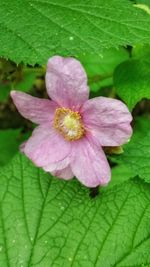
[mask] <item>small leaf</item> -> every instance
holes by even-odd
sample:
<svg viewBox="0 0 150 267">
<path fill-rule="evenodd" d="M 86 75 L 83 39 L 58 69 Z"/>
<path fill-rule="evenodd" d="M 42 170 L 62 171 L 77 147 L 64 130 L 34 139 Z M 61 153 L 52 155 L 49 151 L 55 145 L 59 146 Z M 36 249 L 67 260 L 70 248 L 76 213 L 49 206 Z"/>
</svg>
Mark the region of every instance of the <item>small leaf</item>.
<svg viewBox="0 0 150 267">
<path fill-rule="evenodd" d="M 120 64 L 116 69 L 114 73 L 114 83 L 116 90 L 117 93 L 121 99 L 125 101 L 131 111 L 133 109 L 137 102 L 139 102 L 141 99 L 146 98 L 150 99 L 150 62 L 148 61 L 141 60 L 137 60 L 133 59 L 135 60 L 130 60 Z"/>
</svg>

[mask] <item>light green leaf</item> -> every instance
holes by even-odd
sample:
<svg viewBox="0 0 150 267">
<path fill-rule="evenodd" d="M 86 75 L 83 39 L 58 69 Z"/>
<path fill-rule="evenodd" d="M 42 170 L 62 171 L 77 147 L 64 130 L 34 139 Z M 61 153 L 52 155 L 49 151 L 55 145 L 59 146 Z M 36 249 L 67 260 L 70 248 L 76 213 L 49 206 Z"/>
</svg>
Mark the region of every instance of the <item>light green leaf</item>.
<svg viewBox="0 0 150 267">
<path fill-rule="evenodd" d="M 147 64 L 149 64 L 150 54 L 150 44 L 146 44 L 144 45 L 139 45 L 135 46 L 132 50 L 132 55 L 133 59 L 139 59 L 143 61 L 147 62 Z"/>
<path fill-rule="evenodd" d="M 150 261 L 150 201 L 149 186 L 140 181 L 129 182 L 120 187 L 116 187 L 101 194 L 95 199 L 89 198 L 89 190 L 82 186 L 75 180 L 66 182 L 52 177 L 35 167 L 23 156 L 18 156 L 13 160 L 11 164 L 1 170 L 0 178 L 0 210 L 0 258 L 1 266 L 19 267 L 22 265 L 26 267 L 32 266 L 45 267 L 55 266 L 76 267 L 80 266 L 85 267 L 110 267 L 115 266 L 119 267 L 140 266 L 144 265 L 149 267 Z"/>
<path fill-rule="evenodd" d="M 9 162 L 12 157 L 17 153 L 19 146 L 19 145 L 22 140 L 22 139 L 20 140 L 19 136 L 20 132 L 20 128 L 19 130 L 7 129 L 9 130 L 0 130 L 0 166 L 4 165 Z"/>
<path fill-rule="evenodd" d="M 114 83 L 116 90 L 117 94 L 119 95 L 121 99 L 125 101 L 131 111 L 133 109 L 137 102 L 139 102 L 141 99 L 146 98 L 150 99 L 150 63 L 149 61 L 139 60 L 131 60 L 120 64 L 116 69 L 114 73 Z"/>
<path fill-rule="evenodd" d="M 36 73 L 31 71 L 31 72 L 24 73 L 23 77 L 21 81 L 15 84 L 14 83 L 14 88 L 15 90 L 19 90 L 24 92 L 28 92 L 32 87 L 36 77 Z"/>
<path fill-rule="evenodd" d="M 150 182 L 150 123 L 149 119 L 146 119 L 142 118 L 137 121 L 136 126 L 133 130 L 134 133 L 132 137 L 130 142 L 124 146 L 124 153 L 118 156 L 113 156 L 112 158 L 116 160 L 117 162 L 126 166 L 126 168 L 129 168 L 131 173 L 131 177 L 137 176 L 138 175 L 147 182 Z"/>
<path fill-rule="evenodd" d="M 139 8 L 145 11 L 146 13 L 150 15 L 150 9 L 148 5 L 142 4 L 136 4 L 135 7 Z"/>
<path fill-rule="evenodd" d="M 1 42 L 0 47 L 0 55 L 11 59 L 16 62 L 21 62 L 33 64 L 38 63 L 45 63 L 50 56 L 56 54 L 77 56 L 83 52 L 100 54 L 104 48 L 117 47 L 120 45 L 134 45 L 138 43 L 150 42 L 150 16 L 144 11 L 135 7 L 130 1 L 124 0 L 113 0 L 110 5 L 110 0 L 77 0 L 76 2 L 72 0 L 57 0 L 53 1 L 47 0 L 37 0 L 31 1 L 27 0 L 21 1 L 23 0 L 1 0 L 0 5 L 0 23 L 1 29 L 0 38 Z"/>
<path fill-rule="evenodd" d="M 89 82 L 89 85 L 92 91 L 96 92 L 97 91 L 103 86 L 108 86 L 113 84 L 113 79 L 112 79 L 114 68 L 120 63 L 128 59 L 129 57 L 128 51 L 122 48 L 118 49 L 112 48 L 108 50 L 105 50 L 101 56 L 99 55 L 88 54 L 82 55 L 79 58 L 85 69 L 87 73 Z"/>
<path fill-rule="evenodd" d="M 126 166 L 124 163 L 124 165 L 119 164 L 119 165 L 112 168 L 112 176 L 111 180 L 106 189 L 108 188 L 112 188 L 113 186 L 122 184 L 123 183 L 131 178 L 133 178 L 135 176 L 130 167 Z"/>
<path fill-rule="evenodd" d="M 10 91 L 14 89 L 15 90 L 17 90 L 25 92 L 29 92 L 33 85 L 36 77 L 36 72 L 32 71 L 34 72 L 30 71 L 32 72 L 24 72 L 22 75 L 22 79 L 20 81 L 8 82 L 6 84 L 2 83 L 0 83 L 0 101 L 4 102 L 8 100 L 8 98 L 10 95 Z"/>
</svg>

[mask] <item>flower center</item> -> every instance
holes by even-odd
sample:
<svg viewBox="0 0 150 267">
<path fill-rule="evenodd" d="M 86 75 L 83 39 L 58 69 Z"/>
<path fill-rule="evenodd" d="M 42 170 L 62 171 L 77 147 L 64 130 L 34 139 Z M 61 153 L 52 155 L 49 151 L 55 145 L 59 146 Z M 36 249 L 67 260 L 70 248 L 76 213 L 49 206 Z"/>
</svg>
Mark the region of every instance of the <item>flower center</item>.
<svg viewBox="0 0 150 267">
<path fill-rule="evenodd" d="M 58 130 L 64 137 L 66 139 L 70 141 L 77 140 L 81 138 L 84 135 L 85 131 L 84 127 L 82 123 L 81 116 L 78 112 L 75 112 L 67 108 L 57 108 L 55 112 L 54 122 L 53 124 L 54 128 Z"/>
</svg>

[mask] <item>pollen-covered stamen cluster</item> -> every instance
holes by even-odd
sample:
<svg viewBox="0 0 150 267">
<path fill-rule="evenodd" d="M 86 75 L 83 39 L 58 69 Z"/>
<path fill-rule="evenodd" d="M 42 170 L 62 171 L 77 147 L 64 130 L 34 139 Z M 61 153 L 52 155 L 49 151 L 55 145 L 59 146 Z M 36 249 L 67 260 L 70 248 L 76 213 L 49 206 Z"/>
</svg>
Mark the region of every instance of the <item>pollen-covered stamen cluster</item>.
<svg viewBox="0 0 150 267">
<path fill-rule="evenodd" d="M 77 140 L 81 138 L 84 135 L 85 131 L 84 127 L 82 123 L 81 116 L 78 112 L 73 111 L 67 108 L 57 108 L 55 112 L 54 121 L 53 125 L 64 137 L 66 139 L 70 141 Z"/>
</svg>

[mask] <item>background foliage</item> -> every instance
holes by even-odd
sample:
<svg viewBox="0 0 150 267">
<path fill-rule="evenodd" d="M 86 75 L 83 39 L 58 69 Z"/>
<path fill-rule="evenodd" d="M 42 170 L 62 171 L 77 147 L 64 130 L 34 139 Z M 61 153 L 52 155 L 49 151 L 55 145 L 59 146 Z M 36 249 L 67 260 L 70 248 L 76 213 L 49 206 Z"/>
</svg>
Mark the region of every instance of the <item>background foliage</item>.
<svg viewBox="0 0 150 267">
<path fill-rule="evenodd" d="M 75 267 L 145 267 L 150 266 L 150 134 L 150 6 L 149 0 L 139 0 L 135 1 L 123 0 L 104 1 L 100 0 L 69 0 L 38 0 L 26 1 L 17 0 L 7 1 L 1 0 L 0 6 L 0 146 L 0 266 L 21 267 L 33 266 L 46 267 L 56 266 Z M 18 114 L 9 96 L 10 90 L 13 89 L 27 92 L 38 97 L 46 97 L 44 77 L 46 68 L 47 59 L 54 54 L 76 57 L 81 61 L 87 72 L 90 89 L 90 97 L 103 96 L 118 98 L 125 102 L 133 116 L 133 135 L 129 143 L 115 150 L 107 149 L 108 156 L 112 169 L 112 179 L 109 185 L 104 188 L 90 190 L 81 185 L 76 179 L 66 182 L 53 177 L 32 165 L 27 158 L 18 152 L 19 146 L 31 133 L 34 126 Z"/>
</svg>

